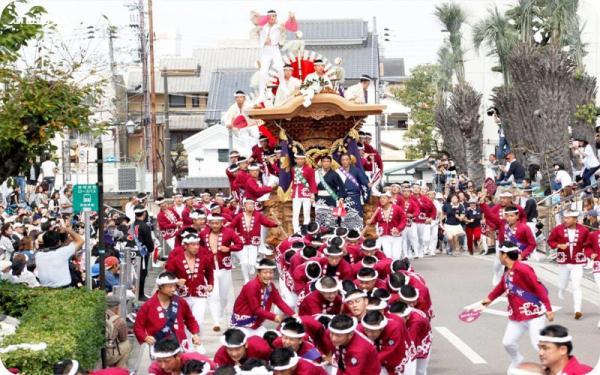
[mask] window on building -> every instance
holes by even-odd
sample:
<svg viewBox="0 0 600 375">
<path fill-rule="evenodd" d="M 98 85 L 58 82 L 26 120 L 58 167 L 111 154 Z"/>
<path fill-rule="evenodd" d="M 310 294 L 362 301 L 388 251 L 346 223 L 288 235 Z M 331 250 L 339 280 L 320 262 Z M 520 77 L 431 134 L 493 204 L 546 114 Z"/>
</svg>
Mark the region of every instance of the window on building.
<svg viewBox="0 0 600 375">
<path fill-rule="evenodd" d="M 177 95 L 169 95 L 169 107 L 174 108 L 184 108 L 186 105 L 186 98 L 185 96 Z"/>
<path fill-rule="evenodd" d="M 192 107 L 196 108 L 200 107 L 200 97 L 199 95 L 195 95 L 193 96 L 192 97 Z"/>
<path fill-rule="evenodd" d="M 408 127 L 407 120 L 398 120 L 397 123 L 397 128 L 403 130 L 407 130 Z"/>
<path fill-rule="evenodd" d="M 229 149 L 218 149 L 218 161 L 221 162 L 229 162 Z"/>
</svg>

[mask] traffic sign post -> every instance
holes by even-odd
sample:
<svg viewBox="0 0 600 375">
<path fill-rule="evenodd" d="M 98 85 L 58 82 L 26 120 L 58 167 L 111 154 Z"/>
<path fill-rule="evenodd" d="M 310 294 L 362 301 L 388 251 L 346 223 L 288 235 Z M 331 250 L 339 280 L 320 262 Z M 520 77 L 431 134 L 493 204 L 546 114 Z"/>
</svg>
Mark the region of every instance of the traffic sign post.
<svg viewBox="0 0 600 375">
<path fill-rule="evenodd" d="M 94 211 L 100 213 L 99 206 L 99 201 L 98 186 L 95 184 L 76 184 L 73 188 L 73 208 L 74 212 L 78 213 L 87 210 Z"/>
</svg>

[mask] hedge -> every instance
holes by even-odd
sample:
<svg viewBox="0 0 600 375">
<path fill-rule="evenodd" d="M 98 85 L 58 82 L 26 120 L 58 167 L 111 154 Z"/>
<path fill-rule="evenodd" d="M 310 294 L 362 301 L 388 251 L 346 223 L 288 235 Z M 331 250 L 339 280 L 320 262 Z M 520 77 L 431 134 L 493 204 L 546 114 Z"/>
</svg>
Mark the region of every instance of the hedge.
<svg viewBox="0 0 600 375">
<path fill-rule="evenodd" d="M 0 283 L 0 313 L 20 318 L 21 322 L 14 335 L 7 336 L 0 346 L 5 347 L 12 344 L 45 342 L 48 346 L 44 351 L 36 351 L 19 350 L 1 355 L 6 368 L 16 367 L 25 375 L 51 374 L 54 363 L 67 358 L 78 360 L 83 368 L 93 369 L 100 358 L 100 352 L 105 340 L 104 332 L 106 303 L 104 293 L 99 291 L 89 291 L 81 289 L 64 289 L 28 288 L 21 285 Z"/>
</svg>

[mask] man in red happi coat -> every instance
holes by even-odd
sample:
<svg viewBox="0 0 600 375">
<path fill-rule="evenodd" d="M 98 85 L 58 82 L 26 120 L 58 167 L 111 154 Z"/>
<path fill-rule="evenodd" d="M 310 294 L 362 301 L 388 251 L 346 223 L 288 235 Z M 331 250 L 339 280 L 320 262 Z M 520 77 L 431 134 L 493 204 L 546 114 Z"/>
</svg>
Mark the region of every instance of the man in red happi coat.
<svg viewBox="0 0 600 375">
<path fill-rule="evenodd" d="M 270 310 L 274 303 L 285 315 L 290 316 L 296 314 L 283 300 L 273 282 L 274 272 L 276 265 L 274 261 L 267 259 L 262 259 L 257 265 L 257 276 L 243 286 L 235 301 L 230 326 L 238 328 L 242 330 L 249 335 L 257 334 L 262 336 L 267 329 L 261 324 L 266 320 L 274 321 L 278 323 L 282 321 L 284 316 L 275 314 Z"/>
</svg>

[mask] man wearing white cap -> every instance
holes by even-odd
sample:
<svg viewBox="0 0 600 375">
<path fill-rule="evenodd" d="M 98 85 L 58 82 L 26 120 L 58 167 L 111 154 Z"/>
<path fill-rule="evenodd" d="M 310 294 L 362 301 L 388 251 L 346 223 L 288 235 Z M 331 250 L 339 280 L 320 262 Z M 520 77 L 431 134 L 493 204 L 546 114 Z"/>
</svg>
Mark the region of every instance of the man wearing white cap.
<svg viewBox="0 0 600 375">
<path fill-rule="evenodd" d="M 345 98 L 350 101 L 357 104 L 364 104 L 368 103 L 368 94 L 369 88 L 371 81 L 371 77 L 365 74 L 363 74 L 360 79 L 359 83 L 356 84 L 349 87 L 345 90 L 344 95 Z"/>
<path fill-rule="evenodd" d="M 406 226 L 406 215 L 400 207 L 391 203 L 391 194 L 388 192 L 380 195 L 379 200 L 380 205 L 372 216 L 368 223 L 370 225 L 375 224 L 377 230 L 379 243 L 386 256 L 393 259 L 399 259 L 402 254 L 402 233 Z"/>
<path fill-rule="evenodd" d="M 499 249 L 501 262 L 505 269 L 501 280 L 485 299 L 480 302 L 483 307 L 487 306 L 498 297 L 506 293 L 508 300 L 509 321 L 502 341 L 505 349 L 511 357 L 510 369 L 516 367 L 524 360 L 518 348 L 518 340 L 525 331 L 529 330 L 530 342 L 536 351 L 540 331 L 546 324 L 546 317 L 552 322 L 554 315 L 547 291 L 531 267 L 519 261 L 520 251 L 516 245 L 510 242 L 504 242 Z"/>
<path fill-rule="evenodd" d="M 277 348 L 271 353 L 269 362 L 273 371 L 273 375 L 326 375 L 327 373 L 324 368 L 310 361 L 300 357 L 290 348 Z"/>
<path fill-rule="evenodd" d="M 315 71 L 307 75 L 304 79 L 304 83 L 312 81 L 317 81 L 321 80 L 325 82 L 323 87 L 333 88 L 331 81 L 325 69 L 325 62 L 320 58 L 318 58 L 313 61 Z"/>
<path fill-rule="evenodd" d="M 246 197 L 244 201 L 244 212 L 237 215 L 231 222 L 230 227 L 235 230 L 242 240 L 244 244 L 243 249 L 235 255 L 239 258 L 243 277 L 245 283 L 249 282 L 249 277 L 254 275 L 255 271 L 254 267 L 257 261 L 259 248 L 264 246 L 261 236 L 261 227 L 264 226 L 270 228 L 276 227 L 278 225 L 261 213 L 255 210 L 255 201 Z"/>
<path fill-rule="evenodd" d="M 410 342 L 410 338 L 404 322 L 399 319 L 388 319 L 381 311 L 369 311 L 362 319 L 358 326 L 357 331 L 362 333 L 371 340 L 377 349 L 379 362 L 387 370 L 387 374 L 401 374 L 405 375 L 414 374 L 414 362 L 412 358 L 414 347 Z"/>
<path fill-rule="evenodd" d="M 275 97 L 275 106 L 281 105 L 288 101 L 289 99 L 294 97 L 298 92 L 302 83 L 302 81 L 292 75 L 293 71 L 293 66 L 289 64 L 285 64 L 283 68 L 284 74 L 284 84 L 285 90 L 277 90 Z"/>
<path fill-rule="evenodd" d="M 252 105 L 247 99 L 246 95 L 243 90 L 239 90 L 234 93 L 235 101 L 228 109 L 223 118 L 223 122 L 227 128 L 231 130 L 234 138 L 234 142 L 240 152 L 246 155 L 250 155 L 252 146 L 255 145 L 259 134 L 256 122 L 248 117 L 248 112 L 252 109 Z"/>
<path fill-rule="evenodd" d="M 337 280 L 329 276 L 324 276 L 315 283 L 315 290 L 309 293 L 300 304 L 298 312 L 300 316 L 322 314 L 335 315 L 341 313 L 342 305 L 342 300 L 340 294 L 339 295 L 340 286 Z"/>
<path fill-rule="evenodd" d="M 197 374 L 202 375 L 211 373 L 216 367 L 214 363 L 210 358 L 195 352 L 185 352 L 176 340 L 162 339 L 150 348 L 150 353 L 153 360 L 147 372 L 153 375 L 171 375 L 182 374 L 186 364 L 193 361 L 202 363 L 202 368 L 201 372 L 196 372 Z"/>
<path fill-rule="evenodd" d="M 283 90 L 287 91 L 283 71 L 283 61 L 280 50 L 281 45 L 285 42 L 286 34 L 286 30 L 293 32 L 298 31 L 298 26 L 294 14 L 290 12 L 288 20 L 283 24 L 277 22 L 277 14 L 275 10 L 269 10 L 267 13 L 267 22 L 262 24 L 258 22 L 256 30 L 258 41 L 261 49 L 260 64 L 260 73 L 261 79 L 259 85 L 259 99 L 262 100 L 265 96 L 265 92 L 267 88 L 267 83 L 269 79 L 269 70 L 273 67 L 277 73 L 280 84 L 279 90 Z"/>
<path fill-rule="evenodd" d="M 285 318 L 270 311 L 274 303 L 282 312 L 288 316 L 296 314 L 283 300 L 273 282 L 274 272 L 276 268 L 276 263 L 270 260 L 264 259 L 256 265 L 257 273 L 256 278 L 245 284 L 236 299 L 233 310 L 230 326 L 239 328 L 248 335 L 261 335 L 267 330 L 262 325 L 265 320 L 269 320 L 279 323 Z"/>
<path fill-rule="evenodd" d="M 361 333 L 357 331 L 357 319 L 344 315 L 337 315 L 330 321 L 327 333 L 333 346 L 332 351 L 333 355 L 331 361 L 333 367 L 337 370 L 337 374 L 380 374 L 381 370 L 381 366 L 379 360 L 377 350 L 370 340 Z"/>
<path fill-rule="evenodd" d="M 159 206 L 160 210 L 157 216 L 158 227 L 163 238 L 169 246 L 169 250 L 175 248 L 175 239 L 177 232 L 183 224 L 179 216 L 172 207 L 171 200 L 163 197 L 158 197 L 155 203 Z"/>
<path fill-rule="evenodd" d="M 184 251 L 167 263 L 165 270 L 174 273 L 179 279 L 179 296 L 185 298 L 193 312 L 195 318 L 201 325 L 204 320 L 205 311 L 207 303 L 207 299 L 213 289 L 214 282 L 213 269 L 211 262 L 211 258 L 205 248 L 200 246 L 200 238 L 195 234 L 191 234 L 182 239 Z"/>
<path fill-rule="evenodd" d="M 588 240 L 589 230 L 582 225 L 577 223 L 579 212 L 575 211 L 568 211 L 563 214 L 563 224 L 557 225 L 551 232 L 548 239 L 548 243 L 550 247 L 557 250 L 556 262 L 558 263 L 559 271 L 559 299 L 564 299 L 564 292 L 570 280 L 573 293 L 574 305 L 574 318 L 577 320 L 582 318 L 582 297 L 581 282 L 583 275 L 583 266 L 587 263 L 587 259 L 585 251 L 588 247 Z"/>
<path fill-rule="evenodd" d="M 180 193 L 178 193 L 173 195 L 173 209 L 179 216 L 181 219 L 183 211 L 185 207 L 183 200 L 183 195 Z"/>
<path fill-rule="evenodd" d="M 223 227 L 224 219 L 221 215 L 211 214 L 207 217 L 208 225 L 200 234 L 200 237 L 204 242 L 212 256 L 215 283 L 214 288 L 209 298 L 208 303 L 209 309 L 213 322 L 213 331 L 219 332 L 221 319 L 228 303 L 230 290 L 232 285 L 231 267 L 232 269 L 231 253 L 242 250 L 243 244 L 239 237 L 232 229 Z"/>
<path fill-rule="evenodd" d="M 308 225 L 311 220 L 311 206 L 315 199 L 315 195 L 317 192 L 317 188 L 315 180 L 315 173 L 313 168 L 306 164 L 306 156 L 302 150 L 297 150 L 294 155 L 295 161 L 295 165 L 292 169 L 291 174 L 292 182 L 291 186 L 292 208 L 292 216 L 293 232 L 300 232 L 300 214 L 302 209 L 303 219 L 303 225 Z"/>
<path fill-rule="evenodd" d="M 173 274 L 169 272 L 162 272 L 155 281 L 158 287 L 157 292 L 147 301 L 143 304 L 137 314 L 133 330 L 137 339 L 140 344 L 145 343 L 152 345 L 164 338 L 171 338 L 180 342 L 186 338 L 185 328 L 192 334 L 192 340 L 193 344 L 200 345 L 200 339 L 199 334 L 200 328 L 187 302 L 176 294 L 177 286 L 179 279 Z"/>
<path fill-rule="evenodd" d="M 422 258 L 428 250 L 429 246 L 431 231 L 430 227 L 431 223 L 437 216 L 437 211 L 432 201 L 425 195 L 421 193 L 421 187 L 420 183 L 413 183 L 413 196 L 419 205 L 419 215 L 413 219 L 416 226 L 418 240 L 417 257 Z"/>
<path fill-rule="evenodd" d="M 516 244 L 522 251 L 521 259 L 525 261 L 535 249 L 537 244 L 531 230 L 526 224 L 526 216 L 522 207 L 518 205 L 513 205 L 513 193 L 506 191 L 500 194 L 500 200 L 498 204 L 490 208 L 484 201 L 485 197 L 485 193 L 480 193 L 479 196 L 480 209 L 484 216 L 488 227 L 495 230 L 497 239 L 499 245 L 505 241 L 511 241 Z M 493 266 L 493 278 L 492 282 L 495 286 L 502 276 L 503 269 L 499 259 L 499 253 L 496 249 L 496 255 Z"/>
<path fill-rule="evenodd" d="M 268 343 L 262 338 L 258 336 L 248 336 L 241 330 L 237 328 L 229 328 L 221 337 L 221 346 L 217 350 L 214 357 L 215 364 L 220 367 L 230 365 L 242 365 L 247 359 L 252 358 L 262 360 L 267 360 L 272 350 Z"/>
<path fill-rule="evenodd" d="M 565 327 L 558 325 L 550 325 L 541 330 L 538 345 L 539 349 L 538 352 L 541 363 L 550 374 L 563 374 L 567 375 L 592 374 L 598 374 L 598 371 L 593 371 L 592 367 L 586 365 L 579 362 L 576 357 L 572 355 L 573 345 L 573 338 Z"/>
</svg>

